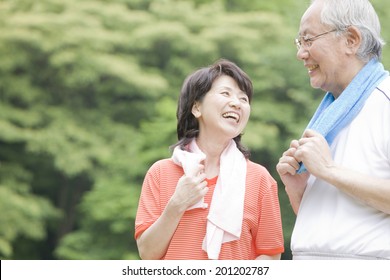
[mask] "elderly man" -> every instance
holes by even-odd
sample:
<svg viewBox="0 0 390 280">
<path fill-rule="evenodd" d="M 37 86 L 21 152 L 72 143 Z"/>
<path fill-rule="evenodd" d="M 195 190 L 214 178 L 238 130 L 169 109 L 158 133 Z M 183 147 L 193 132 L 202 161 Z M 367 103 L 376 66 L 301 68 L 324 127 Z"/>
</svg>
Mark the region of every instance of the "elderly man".
<svg viewBox="0 0 390 280">
<path fill-rule="evenodd" d="M 378 16 L 368 0 L 314 0 L 301 18 L 299 35 L 295 42 L 298 49 L 297 56 L 307 69 L 312 88 L 321 88 L 326 94 L 302 136 L 299 140 L 292 140 L 289 149 L 284 152 L 276 168 L 284 184 L 292 206 L 297 217 L 291 240 L 293 259 L 390 259 L 390 78 L 380 62 L 383 41 L 380 36 L 380 25 Z"/>
</svg>

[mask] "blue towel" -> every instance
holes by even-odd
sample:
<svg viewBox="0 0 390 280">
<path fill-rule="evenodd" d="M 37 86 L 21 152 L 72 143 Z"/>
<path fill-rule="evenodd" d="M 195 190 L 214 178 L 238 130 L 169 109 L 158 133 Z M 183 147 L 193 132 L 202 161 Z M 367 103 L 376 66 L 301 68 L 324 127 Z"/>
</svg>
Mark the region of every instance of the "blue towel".
<svg viewBox="0 0 390 280">
<path fill-rule="evenodd" d="M 371 59 L 360 71 L 337 99 L 336 100 L 331 92 L 327 92 L 312 118 L 307 127 L 321 133 L 325 138 L 330 146 L 339 132 L 355 118 L 364 105 L 365 102 L 377 85 L 389 75 L 389 72 L 384 70 L 383 65 L 376 59 Z M 302 162 L 301 162 L 300 167 L 296 172 L 299 174 L 307 171 Z"/>
</svg>

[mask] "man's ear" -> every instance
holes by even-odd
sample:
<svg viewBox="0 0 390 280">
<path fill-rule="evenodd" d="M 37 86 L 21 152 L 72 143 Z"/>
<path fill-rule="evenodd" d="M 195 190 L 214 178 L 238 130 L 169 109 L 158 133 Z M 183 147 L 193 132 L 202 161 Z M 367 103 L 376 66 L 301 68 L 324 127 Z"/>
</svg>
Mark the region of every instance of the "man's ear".
<svg viewBox="0 0 390 280">
<path fill-rule="evenodd" d="M 353 26 L 350 26 L 347 28 L 346 43 L 348 50 L 348 54 L 356 54 L 361 44 L 362 38 L 361 32 L 360 31 L 357 27 Z"/>
<path fill-rule="evenodd" d="M 195 118 L 199 118 L 201 115 L 201 113 L 199 107 L 199 103 L 197 102 L 195 102 L 193 106 L 191 111 Z"/>
</svg>

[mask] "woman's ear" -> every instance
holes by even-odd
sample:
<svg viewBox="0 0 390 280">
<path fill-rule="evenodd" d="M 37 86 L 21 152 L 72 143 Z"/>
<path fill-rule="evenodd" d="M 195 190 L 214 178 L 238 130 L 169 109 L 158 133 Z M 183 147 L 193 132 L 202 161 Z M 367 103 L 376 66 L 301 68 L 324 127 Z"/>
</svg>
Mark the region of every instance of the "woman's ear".
<svg viewBox="0 0 390 280">
<path fill-rule="evenodd" d="M 362 38 L 361 32 L 360 31 L 357 27 L 353 26 L 349 26 L 347 29 L 346 41 L 347 49 L 347 53 L 350 54 L 356 54 L 361 44 Z"/>
<path fill-rule="evenodd" d="M 191 111 L 195 118 L 199 118 L 201 115 L 201 113 L 199 107 L 199 103 L 197 102 L 195 102 L 193 106 Z"/>
</svg>

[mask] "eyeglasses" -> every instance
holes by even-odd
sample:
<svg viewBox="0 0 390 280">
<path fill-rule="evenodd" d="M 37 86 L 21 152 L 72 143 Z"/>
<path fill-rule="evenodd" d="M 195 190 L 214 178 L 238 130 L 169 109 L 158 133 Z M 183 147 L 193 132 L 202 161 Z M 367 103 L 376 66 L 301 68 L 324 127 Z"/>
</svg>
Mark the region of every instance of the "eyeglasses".
<svg viewBox="0 0 390 280">
<path fill-rule="evenodd" d="M 338 31 L 338 29 L 334 29 L 317 35 L 309 38 L 307 38 L 303 36 L 301 36 L 295 39 L 295 45 L 299 51 L 302 46 L 306 48 L 312 47 L 311 46 L 313 41 L 314 41 L 322 36 L 323 36 L 329 33 L 333 32 Z"/>
</svg>

